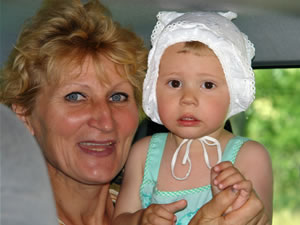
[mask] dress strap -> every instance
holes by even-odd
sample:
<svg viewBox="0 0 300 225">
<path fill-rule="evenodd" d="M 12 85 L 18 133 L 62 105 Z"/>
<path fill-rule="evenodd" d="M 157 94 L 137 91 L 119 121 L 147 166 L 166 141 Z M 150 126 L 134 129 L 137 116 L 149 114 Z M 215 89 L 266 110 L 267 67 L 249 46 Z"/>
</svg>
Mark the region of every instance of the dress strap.
<svg viewBox="0 0 300 225">
<path fill-rule="evenodd" d="M 165 146 L 168 133 L 155 133 L 151 138 L 150 142 L 146 159 L 144 173 L 143 184 L 145 180 L 149 180 L 157 182 L 160 166 L 161 161 Z"/>
<path fill-rule="evenodd" d="M 222 161 L 231 161 L 233 165 L 234 164 L 238 153 L 244 143 L 250 140 L 249 138 L 238 136 L 234 136 L 236 137 L 231 138 L 227 144 L 223 153 L 222 157 Z"/>
</svg>

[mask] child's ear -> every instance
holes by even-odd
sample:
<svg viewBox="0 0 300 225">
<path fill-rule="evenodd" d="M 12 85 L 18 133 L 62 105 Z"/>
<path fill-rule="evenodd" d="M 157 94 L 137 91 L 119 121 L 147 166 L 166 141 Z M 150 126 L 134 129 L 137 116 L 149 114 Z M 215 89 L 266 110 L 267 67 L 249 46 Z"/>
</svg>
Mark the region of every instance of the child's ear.
<svg viewBox="0 0 300 225">
<path fill-rule="evenodd" d="M 16 114 L 16 115 L 25 125 L 31 134 L 34 136 L 34 131 L 30 121 L 29 116 L 28 117 L 25 113 L 25 111 L 24 107 L 21 106 L 16 104 L 14 104 L 12 105 L 12 109 Z"/>
</svg>

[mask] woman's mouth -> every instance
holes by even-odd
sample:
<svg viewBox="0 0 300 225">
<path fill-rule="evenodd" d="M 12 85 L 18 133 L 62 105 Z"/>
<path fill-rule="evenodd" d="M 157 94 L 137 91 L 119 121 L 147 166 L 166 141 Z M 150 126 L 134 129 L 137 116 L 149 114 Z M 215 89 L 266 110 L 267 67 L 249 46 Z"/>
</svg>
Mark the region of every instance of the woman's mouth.
<svg viewBox="0 0 300 225">
<path fill-rule="evenodd" d="M 85 153 L 102 156 L 111 154 L 114 151 L 115 147 L 115 142 L 113 141 L 98 142 L 92 141 L 83 141 L 85 142 L 80 142 L 78 145 L 82 151 L 86 152 Z"/>
</svg>

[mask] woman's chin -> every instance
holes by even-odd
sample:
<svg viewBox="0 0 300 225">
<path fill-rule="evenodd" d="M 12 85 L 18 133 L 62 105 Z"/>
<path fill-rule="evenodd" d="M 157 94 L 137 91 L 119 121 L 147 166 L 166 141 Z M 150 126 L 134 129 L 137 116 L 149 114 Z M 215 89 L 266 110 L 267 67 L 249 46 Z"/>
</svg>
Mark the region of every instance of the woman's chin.
<svg viewBox="0 0 300 225">
<path fill-rule="evenodd" d="M 99 185 L 104 184 L 108 184 L 118 175 L 119 171 L 118 169 L 110 168 L 106 168 L 108 169 L 103 169 L 100 171 L 93 171 L 93 172 L 86 175 L 85 178 L 82 179 L 88 184 Z"/>
</svg>

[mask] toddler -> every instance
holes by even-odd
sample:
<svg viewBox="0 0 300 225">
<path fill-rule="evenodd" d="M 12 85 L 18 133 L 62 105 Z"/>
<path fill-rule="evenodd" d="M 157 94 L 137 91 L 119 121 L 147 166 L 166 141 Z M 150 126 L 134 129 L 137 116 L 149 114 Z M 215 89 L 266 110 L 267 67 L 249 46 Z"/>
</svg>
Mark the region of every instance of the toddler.
<svg viewBox="0 0 300 225">
<path fill-rule="evenodd" d="M 255 97 L 255 84 L 251 61 L 254 55 L 254 46 L 242 32 L 230 21 L 236 16 L 233 12 L 224 13 L 202 12 L 183 13 L 171 12 L 160 12 L 157 17 L 158 21 L 151 36 L 152 48 L 149 54 L 148 67 L 143 89 L 143 107 L 146 114 L 155 122 L 163 125 L 171 132 L 155 134 L 151 137 L 145 137 L 134 144 L 126 166 L 123 182 L 116 206 L 114 218 L 114 224 L 188 224 L 191 219 L 203 205 L 211 199 L 213 194 L 226 188 L 232 188 L 239 192 L 239 196 L 230 208 L 226 210 L 224 214 L 237 210 L 246 202 L 252 189 L 252 185 L 262 200 L 270 217 L 272 213 L 272 170 L 269 156 L 265 148 L 260 144 L 245 137 L 235 136 L 224 129 L 224 124 L 227 119 L 236 114 L 247 109 Z"/>
</svg>

